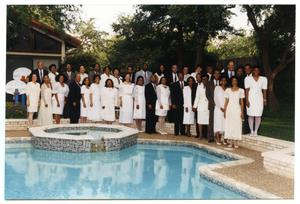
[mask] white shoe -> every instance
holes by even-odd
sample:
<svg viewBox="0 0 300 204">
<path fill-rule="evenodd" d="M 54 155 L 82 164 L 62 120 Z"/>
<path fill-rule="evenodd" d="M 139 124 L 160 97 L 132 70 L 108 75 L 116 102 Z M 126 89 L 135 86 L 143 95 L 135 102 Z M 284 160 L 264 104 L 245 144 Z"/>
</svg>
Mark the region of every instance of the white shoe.
<svg viewBox="0 0 300 204">
<path fill-rule="evenodd" d="M 162 135 L 166 135 L 168 133 L 164 132 L 161 132 Z"/>
<path fill-rule="evenodd" d="M 253 136 L 255 136 L 255 137 L 259 135 L 255 132 L 254 134 L 253 132 Z"/>
</svg>

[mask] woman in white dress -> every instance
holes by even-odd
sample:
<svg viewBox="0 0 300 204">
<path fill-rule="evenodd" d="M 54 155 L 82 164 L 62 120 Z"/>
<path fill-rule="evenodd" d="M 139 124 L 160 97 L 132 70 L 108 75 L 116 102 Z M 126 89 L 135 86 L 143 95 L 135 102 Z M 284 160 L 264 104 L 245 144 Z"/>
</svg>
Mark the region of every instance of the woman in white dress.
<svg viewBox="0 0 300 204">
<path fill-rule="evenodd" d="M 100 78 L 101 78 L 100 85 L 102 87 L 104 87 L 107 79 L 112 79 L 113 81 L 115 80 L 113 75 L 110 74 L 110 68 L 111 67 L 107 66 L 103 68 L 103 73 Z"/>
<path fill-rule="evenodd" d="M 52 87 L 53 89 L 53 87 L 56 82 L 56 77 L 59 73 L 58 74 L 56 66 L 55 64 L 51 64 L 49 67 L 49 71 L 50 71 L 48 75 L 49 76 Z"/>
<path fill-rule="evenodd" d="M 146 106 L 145 99 L 145 91 L 144 80 L 142 76 L 139 76 L 137 79 L 135 88 L 134 89 L 133 98 L 134 96 L 134 111 L 133 118 L 135 119 L 137 128 L 141 133 L 142 131 L 142 120 L 144 120 L 146 116 L 146 112 L 145 107 Z"/>
<path fill-rule="evenodd" d="M 161 77 L 165 76 L 165 69 L 164 65 L 161 64 L 159 67 L 159 70 L 154 74 L 157 78 L 158 83 L 159 82 L 161 78 Z"/>
<path fill-rule="evenodd" d="M 28 116 L 28 127 L 31 127 L 33 123 L 33 116 L 35 112 L 37 112 L 40 100 L 40 85 L 41 84 L 37 83 L 37 76 L 36 74 L 32 74 L 31 79 L 31 81 L 27 83 L 26 92 L 26 101 Z"/>
<path fill-rule="evenodd" d="M 102 121 L 102 110 L 100 102 L 101 99 L 100 98 L 101 89 L 100 82 L 100 76 L 98 75 L 94 75 L 94 83 L 91 84 L 90 91 L 90 110 L 88 114 L 88 120 L 90 120 L 94 122 L 98 122 Z"/>
<path fill-rule="evenodd" d="M 125 80 L 119 88 L 119 93 L 120 109 L 119 122 L 122 124 L 128 125 L 133 123 L 133 93 L 134 85 L 130 80 L 130 74 L 126 74 L 125 76 Z"/>
<path fill-rule="evenodd" d="M 195 111 L 197 108 L 197 122 L 199 129 L 199 139 L 202 139 L 203 137 L 203 126 L 207 126 L 209 123 L 209 117 L 208 100 L 206 96 L 206 88 L 208 81 L 208 76 L 205 74 L 201 75 L 202 82 L 199 85 L 199 80 L 198 83 L 196 92 L 196 96 L 195 98 L 193 107 Z"/>
<path fill-rule="evenodd" d="M 238 80 L 234 75 L 231 79 L 231 83 L 232 87 L 231 88 L 227 88 L 225 92 L 225 109 L 224 113 L 225 121 L 225 132 L 224 139 L 227 139 L 230 143 L 228 147 L 230 148 L 235 147 L 233 148 L 238 148 L 238 146 L 237 141 L 242 139 L 242 121 L 244 118 L 244 111 L 243 113 L 244 105 L 244 99 L 245 97 L 244 90 L 238 87 Z"/>
<path fill-rule="evenodd" d="M 194 77 L 195 81 L 198 80 L 196 78 L 197 74 L 202 74 L 202 67 L 199 65 L 198 64 L 195 68 L 193 73 L 191 73 L 191 76 Z"/>
<path fill-rule="evenodd" d="M 221 145 L 222 136 L 224 135 L 225 125 L 224 111 L 225 111 L 224 107 L 225 103 L 225 92 L 227 84 L 227 80 L 225 76 L 223 76 L 220 80 L 219 85 L 220 83 L 220 86 L 216 86 L 214 92 L 214 100 L 215 104 L 214 113 L 214 131 L 216 138 L 216 143 L 217 145 Z M 224 146 L 226 144 L 225 140 L 224 142 Z"/>
<path fill-rule="evenodd" d="M 56 78 L 57 83 L 54 83 L 53 88 L 53 92 L 52 90 L 53 95 L 52 100 L 52 113 L 54 114 L 55 122 L 56 124 L 60 124 L 61 116 L 63 113 L 64 108 L 67 101 L 68 94 L 69 92 L 69 88 L 67 84 L 65 83 L 66 79 L 66 76 L 63 74 L 59 74 Z"/>
<path fill-rule="evenodd" d="M 41 87 L 41 102 L 38 115 L 38 120 L 37 118 L 38 124 L 39 126 L 48 125 L 54 124 L 53 123 L 52 106 L 51 101 L 52 103 L 52 87 L 50 79 L 48 75 L 45 75 L 43 78 L 43 82 L 44 82 Z"/>
<path fill-rule="evenodd" d="M 90 81 L 88 77 L 85 77 L 82 83 L 81 90 L 81 97 L 82 95 L 80 102 L 81 105 L 80 110 L 80 122 L 82 123 L 86 123 L 87 121 L 87 117 L 90 110 Z"/>
<path fill-rule="evenodd" d="M 257 132 L 259 128 L 261 122 L 261 118 L 263 111 L 264 106 L 267 105 L 267 90 L 268 82 L 266 77 L 262 76 L 260 76 L 260 70 L 258 67 L 254 67 L 252 76 L 245 79 L 246 99 L 246 106 L 248 118 L 248 121 L 251 133 L 249 134 L 252 136 L 257 136 Z M 254 121 L 255 123 L 255 128 L 254 125 Z"/>
<path fill-rule="evenodd" d="M 123 79 L 121 75 L 120 77 L 120 70 L 118 68 L 114 68 L 113 71 L 113 75 L 112 79 L 114 83 L 114 87 L 118 89 L 122 84 L 123 83 Z"/>
<path fill-rule="evenodd" d="M 183 104 L 184 108 L 183 123 L 187 128 L 187 136 L 191 137 L 191 133 L 190 131 L 191 125 L 195 123 L 195 117 L 193 109 L 193 105 L 192 92 L 193 87 L 195 83 L 195 81 L 193 77 L 189 77 L 187 80 L 188 85 L 184 87 L 183 91 L 184 105 Z"/>
<path fill-rule="evenodd" d="M 103 120 L 108 124 L 112 124 L 113 121 L 115 121 L 115 107 L 117 106 L 118 98 L 118 90 L 115 88 L 114 87 L 113 81 L 111 79 L 107 79 L 105 83 L 105 87 L 103 88 L 102 89 L 100 94 L 102 111 L 103 111 Z"/>
<path fill-rule="evenodd" d="M 169 109 L 170 109 L 171 104 L 170 95 L 170 90 L 168 86 L 167 85 L 167 81 L 166 77 L 162 77 L 159 84 L 156 89 L 157 93 L 157 98 L 155 110 L 155 115 L 159 116 L 158 117 L 158 132 L 161 134 L 167 134 L 165 131 L 165 118 Z"/>
<path fill-rule="evenodd" d="M 87 75 L 89 74 L 85 73 L 85 67 L 82 65 L 81 64 L 79 68 L 80 80 L 80 84 L 82 84 L 84 79 L 87 77 L 89 76 Z"/>
</svg>

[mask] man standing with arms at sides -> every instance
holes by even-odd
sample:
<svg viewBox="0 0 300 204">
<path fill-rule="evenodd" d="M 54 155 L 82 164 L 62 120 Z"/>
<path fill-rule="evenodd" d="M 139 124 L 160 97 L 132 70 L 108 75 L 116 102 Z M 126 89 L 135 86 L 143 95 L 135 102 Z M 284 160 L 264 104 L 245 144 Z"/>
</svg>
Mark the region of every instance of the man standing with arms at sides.
<svg viewBox="0 0 300 204">
<path fill-rule="evenodd" d="M 184 110 L 183 103 L 184 105 L 183 96 L 183 89 L 186 84 L 183 79 L 184 79 L 183 73 L 179 72 L 181 73 L 178 73 L 178 81 L 173 83 L 170 85 L 171 97 L 171 102 L 172 106 L 171 113 L 171 117 L 173 118 L 174 126 L 174 134 L 177 135 L 180 133 L 181 135 L 185 135 L 185 127 L 183 124 L 183 118 Z"/>
<path fill-rule="evenodd" d="M 247 134 L 250 133 L 250 127 L 249 127 L 247 111 L 246 110 L 247 106 L 245 104 L 244 109 L 244 117 L 245 115 L 244 119 L 243 126 L 242 132 L 243 130 L 243 134 Z M 247 80 L 252 77 L 252 66 L 250 64 L 246 64 L 244 67 L 245 78 L 244 79 L 244 88 L 246 83 L 247 85 Z"/>
<path fill-rule="evenodd" d="M 80 106 L 81 94 L 80 79 L 80 75 L 78 72 L 75 76 L 75 79 L 70 83 L 69 88 L 70 91 L 69 92 L 67 102 L 68 103 L 69 111 L 70 123 L 77 123 L 79 122 L 80 114 Z"/>
<path fill-rule="evenodd" d="M 90 71 L 88 75 L 90 81 L 93 82 L 94 81 L 94 77 L 95 75 L 99 75 L 100 76 L 101 75 L 100 70 L 101 72 L 101 68 L 99 63 L 96 63 L 93 69 L 93 70 Z"/>
<path fill-rule="evenodd" d="M 31 75 L 34 74 L 36 74 L 37 78 L 37 82 L 41 85 L 43 83 L 43 79 L 45 75 L 48 75 L 48 71 L 44 69 L 44 66 L 42 62 L 40 61 L 38 61 L 37 64 L 37 68 L 32 71 Z"/>
<path fill-rule="evenodd" d="M 212 75 L 210 82 L 209 80 L 206 89 L 206 96 L 208 100 L 209 118 L 208 130 L 207 131 L 208 141 L 209 143 L 214 141 L 214 126 L 213 128 L 214 120 L 214 110 L 215 106 L 214 97 L 214 91 L 216 86 L 219 86 L 220 78 L 220 71 L 218 70 L 214 70 L 213 77 Z"/>
<path fill-rule="evenodd" d="M 208 77 L 208 81 L 209 81 L 213 80 L 213 76 L 214 70 L 212 66 L 208 65 L 206 68 L 206 70 Z"/>
<path fill-rule="evenodd" d="M 172 65 L 171 70 L 171 74 L 170 72 L 167 76 L 167 81 L 168 85 L 172 85 L 170 84 L 174 83 L 178 81 L 178 73 L 177 75 L 178 70 L 177 65 Z"/>
<path fill-rule="evenodd" d="M 144 78 L 144 84 L 147 85 L 150 81 L 152 74 L 152 72 L 148 71 L 148 67 L 147 63 L 144 63 L 143 66 L 142 70 L 141 70 L 137 72 L 136 71 L 135 77 L 135 82 L 134 80 L 135 84 L 137 79 L 140 75 L 141 76 Z"/>
<path fill-rule="evenodd" d="M 230 60 L 227 65 L 227 66 L 226 70 L 223 70 L 223 74 L 226 76 L 228 86 L 232 87 L 231 86 L 231 77 L 235 76 L 235 65 L 233 60 Z"/>
<path fill-rule="evenodd" d="M 157 116 L 155 114 L 155 107 L 157 98 L 156 89 L 157 80 L 155 76 L 153 74 L 150 78 L 150 83 L 148 83 L 145 87 L 145 91 L 146 109 L 146 123 L 145 132 L 149 134 L 156 133 L 155 127 L 156 125 L 157 120 Z"/>
<path fill-rule="evenodd" d="M 68 85 L 72 82 L 71 81 L 75 78 L 75 74 L 76 73 L 72 72 L 72 68 L 71 64 L 68 63 L 66 66 L 66 71 L 62 73 L 65 75 L 66 79 L 67 79 L 65 83 Z"/>
<path fill-rule="evenodd" d="M 130 81 L 133 83 L 135 80 L 135 74 L 133 68 L 133 66 L 129 65 L 128 65 L 127 69 L 127 73 L 131 74 L 130 75 Z M 125 78 L 126 73 L 125 73 L 123 78 Z"/>
</svg>

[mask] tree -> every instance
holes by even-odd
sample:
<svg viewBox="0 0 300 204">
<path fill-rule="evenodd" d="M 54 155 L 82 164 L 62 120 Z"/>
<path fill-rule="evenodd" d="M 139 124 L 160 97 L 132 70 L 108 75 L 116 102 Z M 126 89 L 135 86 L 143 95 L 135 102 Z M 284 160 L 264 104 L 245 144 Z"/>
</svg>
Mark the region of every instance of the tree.
<svg viewBox="0 0 300 204">
<path fill-rule="evenodd" d="M 34 20 L 44 23 L 52 27 L 63 34 L 67 31 L 70 31 L 72 27 L 79 17 L 78 15 L 79 7 L 74 5 L 7 5 L 7 39 L 8 41 L 13 38 L 18 34 L 18 30 L 20 26 L 26 26 L 30 25 L 31 21 Z"/>
<path fill-rule="evenodd" d="M 108 37 L 108 33 L 101 31 L 97 30 L 95 27 L 95 23 L 93 18 L 91 18 L 86 21 L 80 20 L 82 21 L 77 22 L 73 31 L 78 37 L 80 39 L 81 43 L 79 47 L 70 50 L 67 54 L 67 58 L 71 59 L 71 58 L 75 59 L 80 58 L 81 55 L 84 58 L 89 58 L 93 59 L 92 64 L 90 63 L 83 64 L 89 68 L 92 66 L 97 62 L 101 64 L 108 64 L 108 60 L 107 53 L 109 41 Z"/>
<path fill-rule="evenodd" d="M 207 51 L 210 52 L 215 53 L 218 57 L 218 59 L 223 60 L 234 58 L 254 57 L 258 56 L 258 51 L 256 43 L 256 39 L 255 36 L 251 35 L 252 36 L 232 36 L 231 38 L 224 40 L 220 42 L 213 42 L 213 40 L 210 41 L 207 47 Z"/>
<path fill-rule="evenodd" d="M 229 10 L 230 6 L 223 6 L 219 5 L 215 6 L 205 5 L 141 5 L 137 7 L 136 12 L 132 18 L 121 18 L 118 23 L 113 24 L 114 30 L 123 41 L 127 41 L 126 44 L 131 44 L 131 46 L 134 50 L 138 50 L 143 53 L 148 50 L 152 52 L 157 51 L 163 55 L 168 57 L 173 56 L 180 68 L 183 64 L 187 64 L 185 57 L 194 56 L 195 58 L 193 65 L 203 62 L 204 49 L 206 45 L 208 38 L 217 36 L 223 31 L 232 31 L 232 27 L 229 26 L 229 18 L 231 14 Z"/>
<path fill-rule="evenodd" d="M 245 5 L 243 7 L 247 14 L 249 20 L 254 29 L 257 40 L 257 45 L 259 49 L 259 53 L 263 66 L 263 68 L 268 79 L 268 90 L 269 106 L 273 112 L 278 109 L 279 105 L 274 89 L 274 82 L 279 73 L 280 73 L 286 69 L 290 63 L 294 62 L 295 58 L 295 5 Z"/>
</svg>

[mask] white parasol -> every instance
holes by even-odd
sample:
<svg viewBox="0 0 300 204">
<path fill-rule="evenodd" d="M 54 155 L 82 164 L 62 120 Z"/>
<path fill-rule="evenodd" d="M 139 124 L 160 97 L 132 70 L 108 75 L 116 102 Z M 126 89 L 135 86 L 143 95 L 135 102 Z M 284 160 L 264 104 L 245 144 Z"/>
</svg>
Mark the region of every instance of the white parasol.
<svg viewBox="0 0 300 204">
<path fill-rule="evenodd" d="M 25 94 L 26 90 L 26 86 L 27 87 L 25 82 L 18 80 L 11 80 L 13 81 L 9 81 L 6 85 L 6 93 L 13 95 L 14 95 L 16 89 L 18 89 L 19 94 Z"/>
<path fill-rule="evenodd" d="M 20 68 L 15 69 L 13 73 L 13 79 L 16 80 L 21 80 L 23 76 L 24 79 L 25 78 L 31 74 L 31 70 L 28 68 L 24 67 L 20 67 Z"/>
</svg>

